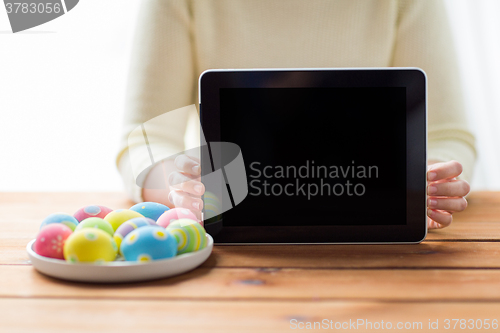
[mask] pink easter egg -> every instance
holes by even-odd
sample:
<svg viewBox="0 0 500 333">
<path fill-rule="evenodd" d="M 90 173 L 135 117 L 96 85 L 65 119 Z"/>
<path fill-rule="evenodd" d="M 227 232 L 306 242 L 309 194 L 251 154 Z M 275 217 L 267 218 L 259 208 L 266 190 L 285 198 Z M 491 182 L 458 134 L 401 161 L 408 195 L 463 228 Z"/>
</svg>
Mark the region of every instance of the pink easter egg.
<svg viewBox="0 0 500 333">
<path fill-rule="evenodd" d="M 34 244 L 34 251 L 38 254 L 42 256 L 54 258 L 59 259 L 64 259 L 63 250 L 64 245 L 67 238 L 72 234 L 72 230 L 67 226 L 63 224 L 57 223 L 49 224 L 45 226 L 39 231 L 38 235 Z"/>
<path fill-rule="evenodd" d="M 94 205 L 91 205 L 80 208 L 73 216 L 80 222 L 86 218 L 95 217 L 102 218 L 102 219 L 108 214 L 113 211 L 113 210 L 104 206 Z"/>
<path fill-rule="evenodd" d="M 200 223 L 193 212 L 188 209 L 182 208 L 174 208 L 167 211 L 160 216 L 157 221 L 157 224 L 165 228 L 171 223 L 176 220 L 185 218 L 197 221 L 202 225 L 204 224 Z"/>
</svg>

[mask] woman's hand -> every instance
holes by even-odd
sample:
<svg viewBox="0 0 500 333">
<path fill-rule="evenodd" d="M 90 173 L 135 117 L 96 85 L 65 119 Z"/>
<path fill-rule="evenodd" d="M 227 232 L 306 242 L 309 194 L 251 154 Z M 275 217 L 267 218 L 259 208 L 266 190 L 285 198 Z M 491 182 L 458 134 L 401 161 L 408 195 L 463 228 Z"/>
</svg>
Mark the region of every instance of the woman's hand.
<svg viewBox="0 0 500 333">
<path fill-rule="evenodd" d="M 203 206 L 203 201 L 200 196 L 205 192 L 205 188 L 201 181 L 201 169 L 199 160 L 197 158 L 186 155 L 178 155 L 173 163 L 178 171 L 171 172 L 168 178 L 168 182 L 171 190 L 169 194 L 169 201 L 175 205 L 175 207 L 181 207 L 191 210 L 201 221 L 201 213 Z"/>
<path fill-rule="evenodd" d="M 452 213 L 462 211 L 467 207 L 467 200 L 463 197 L 469 193 L 470 187 L 467 181 L 455 179 L 462 173 L 462 165 L 456 161 L 448 161 L 450 162 L 433 163 L 429 163 L 427 174 L 427 204 L 428 226 L 429 229 L 443 228 L 449 226 L 452 221 Z"/>
</svg>

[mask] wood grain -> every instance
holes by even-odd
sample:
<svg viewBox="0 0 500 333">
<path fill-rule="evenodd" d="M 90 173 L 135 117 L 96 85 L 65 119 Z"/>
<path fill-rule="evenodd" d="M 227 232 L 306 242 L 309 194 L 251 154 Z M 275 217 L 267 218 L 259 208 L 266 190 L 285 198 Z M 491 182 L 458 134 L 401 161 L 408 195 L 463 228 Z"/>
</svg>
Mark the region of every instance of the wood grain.
<svg viewBox="0 0 500 333">
<path fill-rule="evenodd" d="M 349 268 L 477 268 L 500 268 L 500 242 L 439 242 L 435 241 L 412 245 L 286 245 L 250 246 L 215 246 L 209 259 L 204 263 L 202 267 L 240 267 L 317 268 L 332 268 L 336 269 Z M 4 265 L 25 265 L 29 264 L 25 247 L 28 239 L 2 240 L 0 248 L 0 263 Z"/>
<path fill-rule="evenodd" d="M 64 212 L 71 214 L 83 206 L 97 203 L 114 209 L 130 207 L 133 203 L 122 193 L 111 192 L 107 193 L 12 193 L 0 192 L 0 239 L 6 239 L 21 238 L 28 241 L 35 237 L 41 222 L 48 215 L 55 212 Z M 431 231 L 426 240 L 500 240 L 500 192 L 476 192 L 469 196 L 469 206 L 466 211 L 454 215 L 454 222 L 451 227 L 440 230 Z"/>
<path fill-rule="evenodd" d="M 484 222 L 500 222 L 500 192 L 486 191 L 479 192 L 473 192 L 467 197 L 468 205 L 467 209 L 460 213 L 454 214 L 454 221 L 473 222 L 481 221 Z"/>
<path fill-rule="evenodd" d="M 204 300 L 216 299 L 231 300 L 361 300 L 409 301 L 478 300 L 500 301 L 500 270 L 483 269 L 469 270 L 445 270 L 441 269 L 417 270 L 369 270 L 365 269 L 351 270 L 286 269 L 215 269 L 201 268 L 177 277 L 147 282 L 130 284 L 90 284 L 62 281 L 45 276 L 29 266 L 4 266 L 0 278 L 0 298 L 5 297 L 100 299 L 146 299 L 169 300 L 181 299 Z"/>
<path fill-rule="evenodd" d="M 84 206 L 92 204 L 98 204 L 106 206 L 113 209 L 123 208 L 127 208 L 134 204 L 132 203 L 123 192 L 103 192 L 99 193 L 71 192 L 28 193 L 18 192 L 0 192 L 0 218 L 27 218 L 42 219 L 47 215 L 54 212 L 63 212 L 72 213 Z M 460 213 L 454 214 L 454 221 L 471 222 L 500 222 L 500 192 L 483 191 L 481 192 L 472 192 L 467 198 L 469 205 L 465 211 Z"/>
<path fill-rule="evenodd" d="M 60 211 L 71 213 L 85 205 L 97 203 L 113 208 L 130 207 L 133 203 L 122 193 L 0 193 L 0 264 L 29 264 L 25 249 L 26 244 L 35 237 L 42 219 L 53 212 Z M 284 246 L 280 252 L 268 247 L 257 247 L 251 250 L 236 246 L 232 252 L 226 247 L 216 247 L 211 265 L 234 266 L 242 266 L 233 259 L 244 258 L 245 265 L 256 266 L 247 257 L 255 254 L 259 259 L 268 251 L 289 260 L 291 251 L 294 256 L 301 251 L 298 258 L 290 263 L 297 267 L 308 267 L 319 264 L 319 267 L 346 267 L 341 258 L 347 259 L 358 258 L 350 268 L 364 265 L 363 256 L 369 267 L 380 266 L 380 260 L 388 259 L 391 266 L 409 267 L 406 259 L 422 258 L 421 254 L 433 254 L 433 260 L 437 259 L 436 266 L 448 267 L 447 261 L 439 260 L 441 254 L 448 257 L 452 253 L 459 253 L 457 259 L 463 259 L 469 255 L 455 248 L 460 245 L 448 244 L 446 249 L 439 244 L 423 243 L 417 250 L 412 246 L 401 245 L 376 247 L 338 246 L 328 248 L 317 246 L 306 248 L 302 246 L 292 249 Z M 449 228 L 429 231 L 426 241 L 500 241 L 500 192 L 476 192 L 469 196 L 469 206 L 466 211 L 455 215 L 455 222 Z M 473 251 L 482 251 L 482 247 L 488 251 L 493 250 L 496 254 L 497 249 L 495 245 L 483 245 Z M 484 260 L 480 260 L 481 266 L 492 267 L 487 253 L 481 253 L 487 256 Z M 310 265 L 304 264 L 304 256 L 309 254 L 314 257 Z M 324 264 L 322 256 L 341 256 L 332 262 L 330 257 Z M 221 257 L 217 254 L 231 254 L 214 263 L 213 259 Z M 265 262 L 266 267 L 273 265 L 273 260 L 267 258 Z M 277 266 L 284 267 L 283 261 L 275 260 Z M 369 262 L 374 256 L 379 260 L 374 264 Z M 417 260 L 412 266 L 419 267 L 421 261 Z M 481 216 L 481 220 L 474 220 L 476 216 Z M 468 262 L 464 266 L 471 266 Z"/>
<path fill-rule="evenodd" d="M 27 208 L 23 215 L 27 213 L 39 214 L 38 209 L 43 209 L 42 215 L 46 212 L 52 213 L 56 211 L 64 211 L 71 213 L 84 206 L 95 204 L 103 205 L 112 209 L 127 208 L 134 204 L 129 200 L 124 192 L 0 192 L 0 208 L 12 211 L 21 207 Z"/>
<path fill-rule="evenodd" d="M 414 245 L 300 245 L 278 246 L 273 245 L 265 246 L 217 246 L 210 257 L 204 265 L 204 267 L 214 266 L 219 267 L 266 267 L 311 268 L 403 268 L 450 267 L 491 268 L 500 267 L 500 242 L 427 242 Z"/>
<path fill-rule="evenodd" d="M 448 228 L 429 230 L 425 241 L 445 241 L 449 240 L 454 241 L 500 241 L 500 222 L 476 222 L 464 221 L 458 220 L 460 221 L 454 221 Z"/>
<path fill-rule="evenodd" d="M 500 241 L 500 222 L 486 222 L 482 221 L 472 222 L 456 221 L 449 227 L 442 229 L 429 230 L 425 240 L 441 241 L 448 240 L 455 240 L 472 241 L 477 240 Z M 16 217 L 6 218 L 0 216 L 0 239 L 17 239 L 30 240 L 36 237 L 42 219 L 29 219 Z"/>
<path fill-rule="evenodd" d="M 72 300 L 50 299 L 0 299 L 0 312 L 2 316 L 0 327 L 1 332 L 17 333 L 21 332 L 54 333 L 65 333 L 69 331 L 79 333 L 98 332 L 114 332 L 125 333 L 148 332 L 219 333 L 223 332 L 240 333 L 292 332 L 293 323 L 321 322 L 325 319 L 333 324 L 359 320 L 372 323 L 372 328 L 360 324 L 358 332 L 381 332 L 374 328 L 375 322 L 386 325 L 389 321 L 394 328 L 398 322 L 411 325 L 422 323 L 421 329 L 400 330 L 407 332 L 474 332 L 475 330 L 454 329 L 444 330 L 444 320 L 452 318 L 477 319 L 497 319 L 500 312 L 500 304 L 487 302 L 466 303 L 430 302 L 352 302 L 348 301 L 304 302 L 263 301 L 245 302 L 213 301 L 169 301 L 135 300 L 131 301 L 115 300 Z M 438 322 L 440 330 L 429 330 L 429 320 Z M 336 331 L 348 332 L 342 329 Z"/>
<path fill-rule="evenodd" d="M 178 332 L 278 332 L 291 331 L 290 320 L 320 322 L 324 319 L 340 322 L 359 319 L 375 322 L 423 322 L 421 332 L 428 332 L 428 321 L 439 320 L 440 328 L 431 332 L 443 331 L 444 319 L 500 319 L 500 229 L 500 192 L 475 192 L 468 197 L 469 209 L 454 216 L 452 227 L 430 232 L 424 243 L 416 245 L 307 245 L 285 246 L 216 246 L 210 258 L 198 269 L 177 277 L 141 283 L 111 285 L 74 283 L 57 280 L 38 273 L 29 263 L 25 249 L 26 244 L 35 236 L 44 217 L 58 211 L 72 213 L 82 206 L 96 203 L 113 208 L 126 208 L 132 205 L 123 193 L 0 193 L 0 332 Z M 357 331 L 377 332 L 381 329 L 362 329 Z M 446 332 L 465 331 L 459 328 Z"/>
</svg>

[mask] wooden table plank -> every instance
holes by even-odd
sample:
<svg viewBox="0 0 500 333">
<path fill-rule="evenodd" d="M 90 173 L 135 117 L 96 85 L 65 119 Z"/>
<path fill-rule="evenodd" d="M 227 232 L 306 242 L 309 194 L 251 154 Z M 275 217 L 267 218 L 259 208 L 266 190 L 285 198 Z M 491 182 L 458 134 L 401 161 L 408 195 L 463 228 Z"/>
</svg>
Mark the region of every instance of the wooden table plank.
<svg viewBox="0 0 500 333">
<path fill-rule="evenodd" d="M 458 221 L 453 223 L 450 227 L 442 229 L 429 230 L 426 240 L 465 240 L 472 241 L 477 240 L 500 241 L 500 222 L 468 222 Z M 10 219 L 0 218 L 0 239 L 12 239 L 21 238 L 28 241 L 36 237 L 41 222 L 39 220 L 21 219 L 20 218 Z"/>
<path fill-rule="evenodd" d="M 132 203 L 124 192 L 0 192 L 0 210 L 2 217 L 5 211 L 9 211 L 14 212 L 21 208 L 26 208 L 22 215 L 44 215 L 59 211 L 71 213 L 84 206 L 88 205 L 97 204 L 106 206 L 112 209 L 127 208 L 134 204 Z"/>
<path fill-rule="evenodd" d="M 203 267 L 256 267 L 303 268 L 420 268 L 496 268 L 500 267 L 500 242 L 439 242 L 435 241 L 412 245 L 290 245 L 244 246 L 215 246 L 211 256 L 203 265 Z M 9 240 L 3 240 L 0 249 L 0 263 L 4 265 L 25 265 L 29 264 L 25 246 L 27 240 Z"/>
<path fill-rule="evenodd" d="M 39 274 L 29 265 L 24 246 L 35 236 L 41 221 L 48 214 L 59 211 L 72 213 L 82 206 L 96 203 L 115 208 L 126 208 L 133 204 L 121 193 L 0 193 L 0 322 L 0 332 L 66 332 L 70 329 L 81 332 L 97 331 L 116 332 L 158 331 L 209 332 L 271 332 L 290 331 L 290 320 L 294 318 L 303 321 L 320 321 L 325 318 L 340 321 L 359 318 L 373 321 L 422 321 L 425 333 L 429 319 L 439 319 L 441 331 L 444 318 L 498 319 L 500 305 L 500 192 L 475 192 L 468 197 L 469 207 L 465 212 L 456 215 L 452 227 L 428 233 L 427 241 L 419 245 L 311 245 L 289 246 L 216 246 L 211 257 L 201 268 L 174 278 L 142 283 L 119 285 L 91 285 L 59 281 Z M 380 330 L 361 330 L 368 332 Z"/>
<path fill-rule="evenodd" d="M 0 298 L 5 297 L 101 299 L 156 299 L 169 300 L 182 299 L 205 300 L 215 299 L 232 300 L 337 300 L 341 299 L 358 300 L 399 300 L 410 301 L 479 300 L 500 301 L 500 270 L 444 270 L 440 269 L 424 270 L 329 270 L 307 269 L 213 269 L 203 268 L 172 278 L 133 284 L 88 284 L 63 281 L 48 277 L 27 266 L 4 266 L 1 271 L 0 280 Z"/>
<path fill-rule="evenodd" d="M 477 240 L 484 241 L 500 241 L 500 222 L 483 222 L 485 221 L 472 222 L 456 221 L 449 227 L 442 229 L 429 230 L 425 240 L 435 240 L 439 241 L 450 240 L 462 240 L 473 241 Z M 6 218 L 0 217 L 0 239 L 22 239 L 28 241 L 36 237 L 41 221 L 37 219 L 15 218 Z"/>
<path fill-rule="evenodd" d="M 0 192 L 0 242 L 4 239 L 23 239 L 19 248 L 23 251 L 25 244 L 36 236 L 41 221 L 48 215 L 55 212 L 66 212 L 71 214 L 81 207 L 90 204 L 98 203 L 115 209 L 120 208 L 127 208 L 134 204 L 121 192 L 97 193 L 10 193 Z M 440 230 L 430 231 L 426 240 L 500 240 L 500 192 L 474 192 L 469 197 L 469 208 L 464 212 L 455 214 L 453 226 Z"/>
<path fill-rule="evenodd" d="M 389 321 L 394 328 L 399 322 L 416 328 L 400 331 L 437 332 L 471 332 L 475 330 L 454 329 L 444 330 L 445 319 L 459 318 L 468 319 L 498 319 L 500 311 L 500 303 L 480 302 L 476 303 L 368 302 L 333 301 L 323 302 L 236 302 L 219 301 L 199 302 L 192 301 L 106 300 L 17 299 L 0 299 L 0 312 L 2 316 L 0 330 L 9 333 L 31 332 L 44 333 L 65 333 L 69 331 L 78 333 L 99 332 L 117 332 L 121 333 L 134 332 L 184 332 L 223 333 L 290 332 L 295 324 L 321 322 L 325 320 L 334 327 L 338 323 L 361 320 L 371 323 L 372 328 L 366 324 L 358 326 L 358 332 L 380 332 L 375 323 L 386 326 Z M 429 320 L 433 322 L 438 321 L 439 330 L 429 330 Z"/>
<path fill-rule="evenodd" d="M 317 245 L 263 246 L 215 246 L 213 254 L 203 266 L 232 267 L 263 267 L 304 268 L 405 268 L 446 267 L 495 268 L 500 267 L 500 242 L 427 242 L 422 244 L 412 245 Z"/>
<path fill-rule="evenodd" d="M 83 206 L 93 204 L 100 204 L 114 209 L 131 207 L 132 203 L 123 192 L 103 192 L 99 193 L 85 192 L 57 192 L 41 193 L 31 192 L 27 193 L 19 192 L 0 192 L 0 217 L 5 218 L 19 218 L 22 211 L 22 217 L 27 218 L 43 219 L 48 214 L 61 211 L 63 212 L 72 213 Z M 465 211 L 454 215 L 455 221 L 470 222 L 480 221 L 487 222 L 500 222 L 500 192 L 484 191 L 480 192 L 472 192 L 467 198 L 469 205 Z"/>
<path fill-rule="evenodd" d="M 488 222 L 500 222 L 500 192 L 486 191 L 477 192 L 473 192 L 467 197 L 468 205 L 467 209 L 460 213 L 454 214 L 454 221 L 473 222 L 479 221 Z"/>
<path fill-rule="evenodd" d="M 428 241 L 500 241 L 500 222 L 478 222 L 462 221 L 454 221 L 448 228 L 429 230 L 425 240 Z"/>
</svg>

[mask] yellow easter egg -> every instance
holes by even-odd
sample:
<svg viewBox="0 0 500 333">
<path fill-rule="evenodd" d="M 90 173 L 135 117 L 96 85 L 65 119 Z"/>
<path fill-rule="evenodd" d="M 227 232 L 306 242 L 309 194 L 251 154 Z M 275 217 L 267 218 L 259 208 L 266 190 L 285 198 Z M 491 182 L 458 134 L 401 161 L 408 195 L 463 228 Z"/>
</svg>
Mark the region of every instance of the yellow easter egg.
<svg viewBox="0 0 500 333">
<path fill-rule="evenodd" d="M 86 262 L 96 262 L 96 263 L 112 261 L 116 258 L 118 248 L 113 238 L 106 232 L 100 229 L 94 228 L 84 228 L 71 234 L 67 239 L 64 245 L 63 253 L 66 260 L 71 263 Z"/>
<path fill-rule="evenodd" d="M 135 218 L 140 217 L 144 217 L 143 215 L 137 212 L 131 210 L 125 209 L 120 209 L 111 212 L 105 216 L 104 220 L 105 220 L 110 223 L 113 228 L 114 231 L 116 231 L 120 225 L 129 220 Z"/>
</svg>

